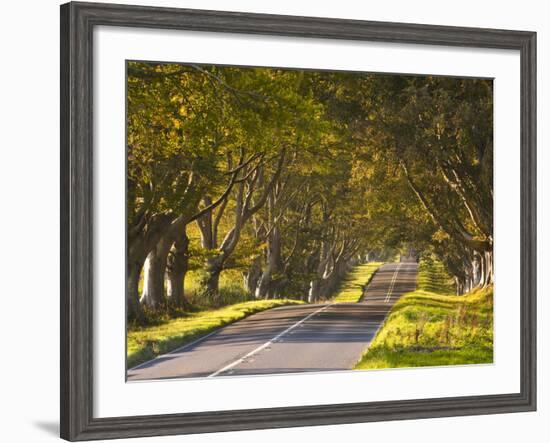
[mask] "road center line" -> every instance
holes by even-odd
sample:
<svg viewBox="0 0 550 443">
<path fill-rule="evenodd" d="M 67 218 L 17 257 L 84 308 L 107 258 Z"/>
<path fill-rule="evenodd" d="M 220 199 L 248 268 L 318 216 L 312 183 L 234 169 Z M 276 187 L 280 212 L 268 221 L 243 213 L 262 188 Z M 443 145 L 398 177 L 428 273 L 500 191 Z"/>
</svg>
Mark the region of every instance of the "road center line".
<svg viewBox="0 0 550 443">
<path fill-rule="evenodd" d="M 386 303 L 388 303 L 390 300 L 393 293 L 394 286 L 399 272 L 399 270 L 402 264 L 402 262 L 400 262 L 395 271 L 392 278 L 388 292 L 384 301 Z"/>
<path fill-rule="evenodd" d="M 234 367 L 243 362 L 247 359 L 261 351 L 272 344 L 295 328 L 302 324 L 310 318 L 319 313 L 334 305 L 334 303 L 330 303 L 315 311 L 303 318 L 286 329 L 277 335 L 267 342 L 258 347 L 251 351 L 247 354 L 222 368 L 215 372 L 207 376 L 207 378 L 214 377 Z"/>
</svg>

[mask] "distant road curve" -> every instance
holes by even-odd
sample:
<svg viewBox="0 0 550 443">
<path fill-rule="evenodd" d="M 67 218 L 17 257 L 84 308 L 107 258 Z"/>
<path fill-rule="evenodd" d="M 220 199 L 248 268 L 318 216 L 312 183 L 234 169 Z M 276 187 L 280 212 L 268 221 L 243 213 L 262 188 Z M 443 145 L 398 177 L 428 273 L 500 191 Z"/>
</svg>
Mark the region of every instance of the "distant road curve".
<svg viewBox="0 0 550 443">
<path fill-rule="evenodd" d="M 403 294 L 416 288 L 417 263 L 413 262 L 402 262 L 383 265 L 372 279 L 359 303 L 344 303 L 286 306 L 260 312 L 216 331 L 196 341 L 129 370 L 127 374 L 129 381 L 192 377 L 207 377 L 340 370 L 352 368 L 371 341 L 394 303 Z"/>
</svg>

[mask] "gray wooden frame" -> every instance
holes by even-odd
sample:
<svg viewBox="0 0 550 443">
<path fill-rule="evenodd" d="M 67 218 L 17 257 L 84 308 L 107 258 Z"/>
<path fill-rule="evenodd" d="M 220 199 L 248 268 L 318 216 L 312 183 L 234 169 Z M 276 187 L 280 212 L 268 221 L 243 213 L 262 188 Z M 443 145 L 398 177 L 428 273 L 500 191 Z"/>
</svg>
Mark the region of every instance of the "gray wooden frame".
<svg viewBox="0 0 550 443">
<path fill-rule="evenodd" d="M 70 441 L 303 426 L 528 411 L 536 410 L 536 33 L 530 32 L 317 18 L 86 3 L 69 3 L 61 6 L 61 333 L 61 437 Z M 93 28 L 98 25 L 222 32 L 439 45 L 518 50 L 521 57 L 521 377 L 521 393 L 492 395 L 278 408 L 144 416 L 93 418 L 93 345 L 92 341 L 93 269 L 93 226 L 92 61 Z"/>
</svg>

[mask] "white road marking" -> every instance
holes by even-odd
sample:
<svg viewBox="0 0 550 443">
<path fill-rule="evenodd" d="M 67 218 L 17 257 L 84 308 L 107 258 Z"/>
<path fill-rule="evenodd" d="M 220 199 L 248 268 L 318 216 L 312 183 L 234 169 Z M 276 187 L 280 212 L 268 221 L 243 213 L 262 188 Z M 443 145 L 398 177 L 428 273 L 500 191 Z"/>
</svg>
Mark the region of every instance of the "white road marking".
<svg viewBox="0 0 550 443">
<path fill-rule="evenodd" d="M 266 348 L 277 341 L 280 338 L 296 327 L 303 327 L 304 322 L 318 313 L 337 303 L 331 303 L 310 314 L 290 327 L 263 345 L 250 352 L 250 353 L 221 369 L 208 376 L 209 377 L 213 377 L 221 373 L 227 371 L 229 375 L 235 371 L 228 371 L 228 370 L 237 365 L 248 357 L 254 355 L 264 349 L 271 350 Z M 168 354 L 172 354 L 180 352 L 187 348 L 199 343 L 220 331 L 224 326 L 213 331 L 208 334 L 167 353 L 158 356 L 150 360 L 128 369 L 128 372 L 139 369 L 155 360 L 159 359 Z M 398 273 L 403 262 L 400 262 L 393 276 L 390 284 L 390 288 L 386 296 L 385 301 L 386 303 L 390 300 Z M 384 310 L 382 311 L 371 311 L 370 314 L 387 314 L 389 310 Z M 378 297 L 374 296 L 370 301 L 377 301 Z"/>
<path fill-rule="evenodd" d="M 391 281 L 389 289 L 385 298 L 384 302 L 387 303 L 389 302 L 393 293 L 394 286 L 399 272 L 399 270 L 402 264 L 402 262 L 400 262 L 395 271 Z"/>
<path fill-rule="evenodd" d="M 215 329 L 215 330 L 188 343 L 171 351 L 159 355 L 149 360 L 131 368 L 126 369 L 128 374 L 131 371 L 137 370 L 147 365 L 156 360 L 161 359 L 165 356 L 169 354 L 173 354 L 178 353 L 203 341 L 227 327 L 227 325 L 225 325 Z M 271 309 L 274 310 L 278 309 L 278 307 Z"/>
<path fill-rule="evenodd" d="M 209 333 L 195 340 L 169 352 L 159 355 L 152 359 L 133 367 L 128 369 L 127 372 L 136 370 L 150 363 L 155 360 L 160 359 L 168 354 L 172 354 L 180 352 L 187 348 L 199 343 L 203 341 L 213 335 L 219 332 L 224 327 L 220 327 Z"/>
<path fill-rule="evenodd" d="M 229 370 L 248 359 L 277 341 L 289 332 L 303 323 L 308 320 L 308 319 L 334 305 L 336 303 L 330 303 L 315 311 L 292 325 L 267 342 L 258 347 L 251 351 L 247 354 L 222 368 L 215 372 L 207 376 L 207 378 L 214 377 L 224 372 Z"/>
</svg>

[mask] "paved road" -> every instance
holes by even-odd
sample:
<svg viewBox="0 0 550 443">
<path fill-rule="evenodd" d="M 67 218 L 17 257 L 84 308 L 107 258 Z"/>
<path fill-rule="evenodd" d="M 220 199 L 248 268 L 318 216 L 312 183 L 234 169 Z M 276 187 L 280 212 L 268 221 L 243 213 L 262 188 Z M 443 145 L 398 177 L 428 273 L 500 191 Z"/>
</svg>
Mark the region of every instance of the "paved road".
<svg viewBox="0 0 550 443">
<path fill-rule="evenodd" d="M 387 264 L 381 267 L 366 290 L 360 303 L 347 304 L 322 304 L 281 307 L 262 312 L 225 327 L 197 341 L 129 370 L 128 381 L 190 377 L 204 377 L 337 370 L 350 369 L 368 346 L 394 302 L 404 293 L 415 289 L 417 264 L 409 262 Z"/>
</svg>

